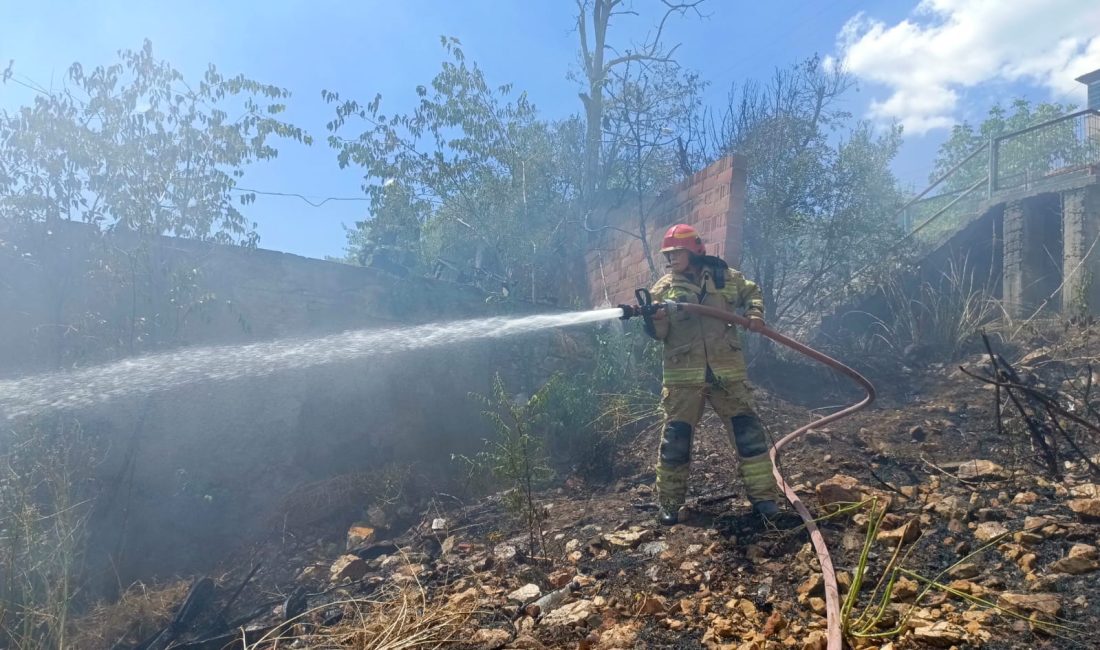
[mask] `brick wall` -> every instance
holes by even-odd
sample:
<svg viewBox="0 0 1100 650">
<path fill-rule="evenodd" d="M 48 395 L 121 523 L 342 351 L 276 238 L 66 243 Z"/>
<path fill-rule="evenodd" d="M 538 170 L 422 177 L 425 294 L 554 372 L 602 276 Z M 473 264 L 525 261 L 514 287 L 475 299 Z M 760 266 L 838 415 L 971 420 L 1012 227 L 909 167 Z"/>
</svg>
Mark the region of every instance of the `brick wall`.
<svg viewBox="0 0 1100 650">
<path fill-rule="evenodd" d="M 590 221 L 589 227 L 600 230 L 590 241 L 586 261 L 590 305 L 595 306 L 634 302 L 633 292 L 637 287 L 649 287 L 655 279 L 647 261 L 641 240 L 632 234 L 638 231 L 639 210 L 644 210 L 647 218 L 647 239 L 658 277 L 664 273 L 664 259 L 658 252 L 663 235 L 671 224 L 686 223 L 697 227 L 706 244 L 708 253 L 722 257 L 735 268 L 740 262 L 746 187 L 746 162 L 742 156 L 730 155 L 717 161 L 639 207 L 632 201 L 617 205 L 607 200 L 608 207 L 599 211 Z"/>
</svg>

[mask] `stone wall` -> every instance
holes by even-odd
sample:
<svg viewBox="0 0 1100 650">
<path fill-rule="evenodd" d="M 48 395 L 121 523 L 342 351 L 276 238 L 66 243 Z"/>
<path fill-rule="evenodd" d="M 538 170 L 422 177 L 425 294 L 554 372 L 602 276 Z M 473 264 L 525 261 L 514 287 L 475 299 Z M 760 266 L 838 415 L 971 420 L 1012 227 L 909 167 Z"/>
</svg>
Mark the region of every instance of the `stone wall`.
<svg viewBox="0 0 1100 650">
<path fill-rule="evenodd" d="M 105 452 L 96 462 L 96 484 L 103 497 L 94 516 L 88 566 L 110 572 L 109 582 L 203 569 L 236 545 L 294 523 L 321 516 L 339 495 L 322 489 L 303 502 L 299 488 L 340 475 L 369 473 L 386 463 L 412 463 L 437 479 L 450 464 L 450 454 L 474 452 L 490 432 L 469 392 L 488 394 L 493 373 L 502 372 L 511 391 L 529 391 L 555 370 L 563 368 L 585 333 L 581 330 L 543 332 L 489 343 L 457 345 L 390 356 L 372 356 L 235 381 L 198 381 L 141 397 L 121 398 L 70 414 Z M 0 235 L 0 379 L 105 362 L 117 357 L 292 337 L 313 337 L 362 328 L 393 328 L 394 338 L 413 324 L 531 311 L 522 304 L 489 305 L 481 292 L 445 282 L 397 278 L 378 271 L 278 253 L 163 238 L 149 242 L 123 236 L 101 237 L 75 223 L 63 228 L 6 229 Z"/>
<path fill-rule="evenodd" d="M 1062 292 L 1063 311 L 1070 313 L 1089 310 L 1093 313 L 1100 313 L 1100 186 L 1092 185 L 1063 193 L 1062 198 L 1063 230 L 1063 249 L 1064 253 L 1062 274 L 1065 279 L 1065 285 Z M 1100 134 L 1100 124 L 1096 131 Z"/>
<path fill-rule="evenodd" d="M 634 303 L 634 289 L 641 287 L 649 287 L 658 276 L 664 273 L 664 260 L 657 252 L 664 234 L 669 226 L 676 223 L 686 223 L 697 227 L 706 243 L 708 253 L 722 257 L 734 268 L 740 263 L 746 194 L 747 168 L 745 157 L 731 155 L 717 161 L 639 207 L 636 203 L 613 204 L 593 219 L 589 227 L 599 231 L 590 244 L 586 259 L 590 305 L 596 306 Z M 650 268 L 642 241 L 634 233 L 638 232 L 639 214 L 643 209 L 646 215 L 648 244 L 655 269 Z"/>
</svg>

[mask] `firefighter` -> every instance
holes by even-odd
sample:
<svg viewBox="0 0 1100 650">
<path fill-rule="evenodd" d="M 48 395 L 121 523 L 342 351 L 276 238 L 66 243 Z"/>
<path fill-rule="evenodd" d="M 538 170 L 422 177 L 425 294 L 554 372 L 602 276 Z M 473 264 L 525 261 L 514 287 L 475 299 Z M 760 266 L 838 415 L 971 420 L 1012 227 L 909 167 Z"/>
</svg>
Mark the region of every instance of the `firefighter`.
<svg viewBox="0 0 1100 650">
<path fill-rule="evenodd" d="M 656 483 L 660 524 L 675 525 L 687 491 L 693 434 L 703 412 L 708 401 L 728 430 L 739 459 L 739 472 L 754 511 L 768 519 L 778 514 L 778 492 L 764 429 L 754 409 L 750 388 L 746 382 L 746 366 L 737 328 L 720 320 L 698 316 L 686 312 L 662 310 L 645 323 L 647 334 L 664 343 L 662 406 L 666 421 L 659 449 Z M 725 310 L 742 310 L 750 320 L 750 331 L 760 331 L 764 326 L 764 305 L 759 287 L 716 256 L 707 256 L 701 237 L 692 226 L 677 223 L 666 232 L 660 251 L 667 257 L 669 272 L 650 289 L 654 300 L 700 304 Z"/>
</svg>

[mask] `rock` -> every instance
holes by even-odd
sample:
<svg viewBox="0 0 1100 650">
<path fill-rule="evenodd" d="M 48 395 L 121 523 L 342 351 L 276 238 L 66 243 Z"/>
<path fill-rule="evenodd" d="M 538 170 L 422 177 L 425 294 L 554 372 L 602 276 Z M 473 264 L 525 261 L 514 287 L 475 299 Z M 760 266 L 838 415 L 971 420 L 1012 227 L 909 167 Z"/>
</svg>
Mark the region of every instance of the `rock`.
<svg viewBox="0 0 1100 650">
<path fill-rule="evenodd" d="M 495 546 L 493 550 L 493 555 L 497 560 L 506 562 L 515 559 L 518 551 L 514 545 L 501 543 Z"/>
<path fill-rule="evenodd" d="M 819 573 L 812 573 L 809 578 L 802 583 L 797 589 L 798 598 L 799 602 L 804 602 L 809 596 L 818 595 L 823 595 L 824 591 L 823 582 L 823 576 Z"/>
<path fill-rule="evenodd" d="M 914 599 L 919 592 L 920 588 L 919 584 L 915 581 L 905 576 L 899 576 L 894 585 L 892 597 L 898 601 L 905 602 Z"/>
<path fill-rule="evenodd" d="M 991 461 L 976 459 L 964 462 L 959 466 L 957 474 L 958 478 L 969 481 L 980 480 L 997 480 L 1009 478 L 1008 472 L 1001 466 Z"/>
<path fill-rule="evenodd" d="M 1009 531 L 1005 525 L 999 522 L 990 521 L 979 524 L 974 531 L 975 538 L 984 543 L 989 542 L 999 537 L 1008 535 Z"/>
<path fill-rule="evenodd" d="M 949 647 L 967 642 L 967 634 L 965 629 L 945 621 L 937 621 L 931 625 L 913 628 L 913 640 L 935 647 Z"/>
<path fill-rule="evenodd" d="M 787 623 L 779 611 L 773 611 L 766 621 L 762 630 L 762 634 L 766 637 L 771 637 L 785 628 Z"/>
<path fill-rule="evenodd" d="M 1068 507 L 1084 521 L 1100 520 L 1100 498 L 1081 498 L 1079 499 L 1072 499 L 1067 502 Z"/>
<path fill-rule="evenodd" d="M 911 440 L 916 442 L 920 442 L 926 440 L 927 434 L 923 427 L 919 425 L 915 425 L 909 429 L 909 436 Z"/>
<path fill-rule="evenodd" d="M 431 532 L 441 532 L 447 529 L 447 524 L 446 519 L 442 518 L 434 518 L 431 523 Z"/>
<path fill-rule="evenodd" d="M 451 595 L 448 599 L 448 605 L 453 608 L 460 609 L 472 609 L 480 599 L 481 593 L 476 587 L 471 587 L 463 591 Z"/>
<path fill-rule="evenodd" d="M 819 502 L 823 506 L 848 503 L 857 503 L 863 501 L 863 491 L 857 479 L 848 475 L 838 474 L 816 485 L 815 491 Z"/>
<path fill-rule="evenodd" d="M 808 635 L 802 645 L 802 650 L 826 650 L 828 645 L 827 632 L 820 630 L 815 630 Z"/>
<path fill-rule="evenodd" d="M 895 546 L 899 541 L 903 544 L 909 544 L 917 540 L 921 535 L 921 528 L 917 519 L 910 519 L 906 523 L 899 527 L 888 531 L 880 531 L 877 537 L 878 540 Z"/>
<path fill-rule="evenodd" d="M 663 597 L 654 595 L 644 595 L 642 598 L 638 608 L 638 613 L 646 615 L 656 615 L 666 613 L 667 609 L 666 602 Z"/>
<path fill-rule="evenodd" d="M 1051 354 L 1049 348 L 1041 347 L 1028 353 L 1017 362 L 1017 365 L 1029 367 L 1052 360 Z"/>
<path fill-rule="evenodd" d="M 733 622 L 727 618 L 719 616 L 714 619 L 711 623 L 708 633 L 717 638 L 730 638 L 737 635 L 737 629 Z"/>
<path fill-rule="evenodd" d="M 1085 544 L 1075 544 L 1064 558 L 1054 562 L 1051 567 L 1052 571 L 1076 575 L 1093 572 L 1100 569 L 1097 547 Z"/>
<path fill-rule="evenodd" d="M 374 528 L 361 524 L 357 524 L 350 527 L 347 533 L 346 550 L 350 550 L 369 543 L 374 539 L 375 533 Z"/>
<path fill-rule="evenodd" d="M 651 557 L 655 557 L 666 551 L 669 547 L 667 543 L 663 541 L 652 541 L 640 545 L 639 551 L 644 554 Z"/>
<path fill-rule="evenodd" d="M 339 582 L 346 579 L 352 581 L 358 580 L 364 577 L 369 571 L 369 566 L 367 562 L 356 556 L 351 554 L 341 556 L 334 562 L 330 569 L 330 581 L 335 582 Z"/>
<path fill-rule="evenodd" d="M 552 572 L 547 578 L 548 582 L 552 588 L 557 589 L 563 587 L 571 581 L 576 573 L 574 569 L 564 568 Z"/>
<path fill-rule="evenodd" d="M 1038 612 L 1052 618 L 1057 616 L 1061 609 L 1061 602 L 1058 595 L 1050 593 L 1040 593 L 1026 594 L 1005 592 L 998 595 L 997 605 L 1003 608 L 1026 615 L 1032 612 Z"/>
<path fill-rule="evenodd" d="M 824 615 L 826 611 L 826 603 L 824 599 L 819 597 L 810 597 L 808 600 L 808 604 L 813 612 L 819 615 Z"/>
<path fill-rule="evenodd" d="M 976 563 L 970 562 L 965 562 L 960 564 L 955 565 L 948 570 L 948 575 L 956 579 L 966 579 L 973 578 L 981 574 L 982 570 Z"/>
<path fill-rule="evenodd" d="M 654 531 L 650 529 L 644 529 L 637 526 L 633 526 L 628 530 L 609 533 L 603 535 L 603 539 L 614 546 L 632 548 L 653 537 Z"/>
<path fill-rule="evenodd" d="M 498 650 L 502 648 L 510 642 L 512 637 L 510 633 L 504 630 L 496 629 L 489 629 L 481 628 L 469 640 L 476 645 L 479 650 Z"/>
<path fill-rule="evenodd" d="M 633 622 L 629 622 L 615 625 L 602 631 L 599 642 L 597 647 L 609 649 L 626 649 L 635 647 L 639 627 L 637 623 Z"/>
<path fill-rule="evenodd" d="M 593 613 L 594 606 L 591 600 L 581 599 L 561 606 L 547 614 L 540 619 L 540 625 L 548 627 L 575 627 L 585 623 Z"/>
<path fill-rule="evenodd" d="M 1095 499 L 1100 498 L 1100 485 L 1088 483 L 1090 484 L 1082 484 L 1069 488 L 1069 495 L 1076 498 L 1084 498 Z"/>
<path fill-rule="evenodd" d="M 1013 498 L 1011 502 L 1015 505 L 1032 505 L 1038 502 L 1039 497 L 1036 493 L 1029 491 L 1017 493 Z"/>
<path fill-rule="evenodd" d="M 935 499 L 929 504 L 928 508 L 939 515 L 951 519 L 967 519 L 970 513 L 971 507 L 968 501 L 956 495 L 951 495 L 939 499 Z"/>
<path fill-rule="evenodd" d="M 529 583 L 513 591 L 507 595 L 507 599 L 522 603 L 538 598 L 541 594 L 541 590 L 539 586 L 533 583 Z"/>
</svg>

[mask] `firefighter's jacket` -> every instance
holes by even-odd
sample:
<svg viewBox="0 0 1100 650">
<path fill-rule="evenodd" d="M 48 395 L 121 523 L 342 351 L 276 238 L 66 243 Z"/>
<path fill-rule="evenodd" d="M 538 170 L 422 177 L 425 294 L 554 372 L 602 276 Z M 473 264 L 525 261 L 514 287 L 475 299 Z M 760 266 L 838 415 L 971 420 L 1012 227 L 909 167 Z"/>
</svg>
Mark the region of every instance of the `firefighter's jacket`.
<svg viewBox="0 0 1100 650">
<path fill-rule="evenodd" d="M 718 319 L 699 316 L 682 311 L 669 310 L 664 319 L 654 319 L 652 335 L 664 343 L 664 363 L 663 380 L 665 386 L 701 386 L 707 383 L 707 366 L 718 381 L 743 381 L 746 377 L 746 369 L 740 337 L 736 327 Z M 757 285 L 735 270 L 704 266 L 695 281 L 684 274 L 669 273 L 658 280 L 651 290 L 654 300 L 701 304 L 731 312 L 743 309 L 746 316 L 764 318 L 764 308 L 762 295 Z M 725 272 L 724 286 L 718 287 L 713 276 L 715 272 Z"/>
</svg>

